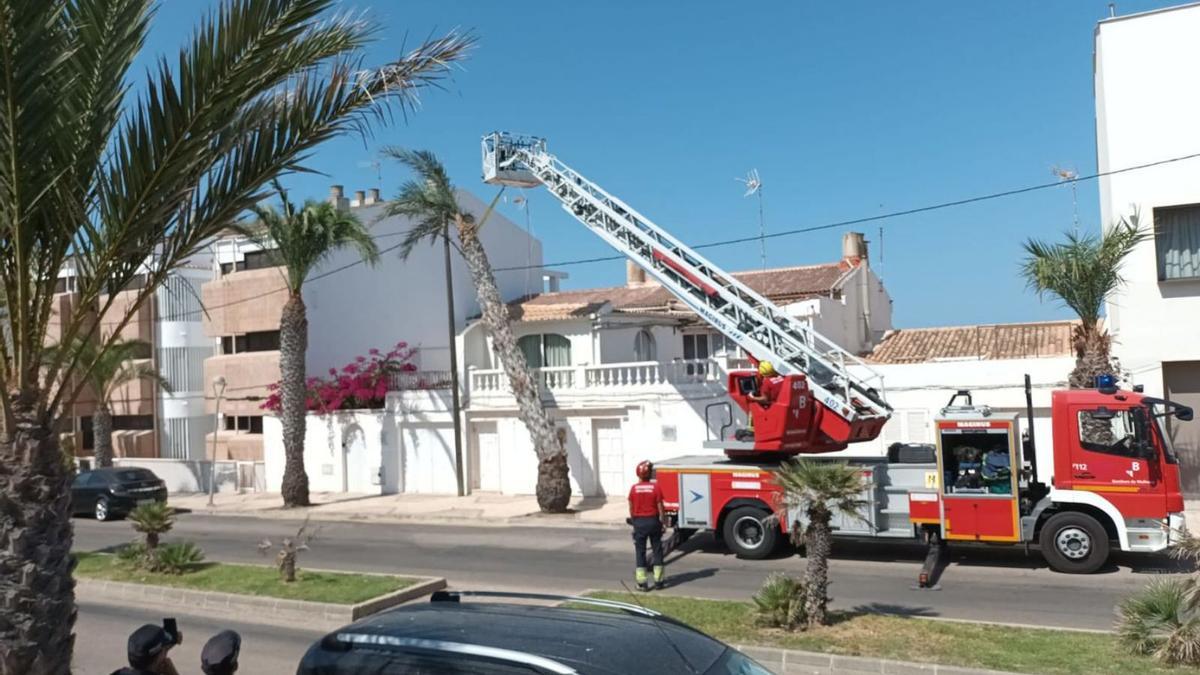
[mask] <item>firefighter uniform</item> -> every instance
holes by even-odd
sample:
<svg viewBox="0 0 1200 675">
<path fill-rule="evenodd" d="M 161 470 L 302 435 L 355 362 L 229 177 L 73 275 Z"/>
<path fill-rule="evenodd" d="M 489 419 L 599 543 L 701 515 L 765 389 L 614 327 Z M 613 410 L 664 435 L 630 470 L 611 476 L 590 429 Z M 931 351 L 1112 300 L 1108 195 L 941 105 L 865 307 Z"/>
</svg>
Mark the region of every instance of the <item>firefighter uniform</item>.
<svg viewBox="0 0 1200 675">
<path fill-rule="evenodd" d="M 648 589 L 646 549 L 648 539 L 652 550 L 653 580 L 656 587 L 661 586 L 664 576 L 662 539 L 663 535 L 663 524 L 661 518 L 663 499 L 663 494 L 658 484 L 649 480 L 649 468 L 643 473 L 639 465 L 639 482 L 633 485 L 629 493 L 630 520 L 635 548 L 635 579 L 638 586 L 644 589 Z"/>
</svg>

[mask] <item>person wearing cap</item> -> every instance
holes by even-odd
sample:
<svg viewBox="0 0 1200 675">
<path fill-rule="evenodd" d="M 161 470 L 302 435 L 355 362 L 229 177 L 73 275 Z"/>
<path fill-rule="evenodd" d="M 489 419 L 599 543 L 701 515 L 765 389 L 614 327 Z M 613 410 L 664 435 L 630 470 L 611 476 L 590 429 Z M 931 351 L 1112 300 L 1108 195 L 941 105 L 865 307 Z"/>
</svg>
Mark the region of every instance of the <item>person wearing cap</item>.
<svg viewBox="0 0 1200 675">
<path fill-rule="evenodd" d="M 630 517 L 628 521 L 632 526 L 635 549 L 635 581 L 638 587 L 645 591 L 651 590 L 647 575 L 646 547 L 648 538 L 652 548 L 653 578 L 654 588 L 661 588 L 664 580 L 663 551 L 662 540 L 665 516 L 662 491 L 658 484 L 652 481 L 653 465 L 648 461 L 643 461 L 636 466 L 636 473 L 639 480 L 632 486 L 628 497 Z"/>
<path fill-rule="evenodd" d="M 759 361 L 758 367 L 759 385 L 757 393 L 749 394 L 747 398 L 763 405 L 764 408 L 770 406 L 778 396 L 783 382 L 783 377 L 778 374 L 770 361 Z"/>
<path fill-rule="evenodd" d="M 232 630 L 224 630 L 210 638 L 203 648 L 201 654 L 201 670 L 206 675 L 231 675 L 238 670 L 238 658 L 240 651 L 241 639 L 239 634 Z"/>
<path fill-rule="evenodd" d="M 179 675 L 168 654 L 170 649 L 181 642 L 181 636 L 168 633 L 162 626 L 147 624 L 135 630 L 128 639 L 127 647 L 128 667 L 117 670 L 111 675 Z"/>
</svg>

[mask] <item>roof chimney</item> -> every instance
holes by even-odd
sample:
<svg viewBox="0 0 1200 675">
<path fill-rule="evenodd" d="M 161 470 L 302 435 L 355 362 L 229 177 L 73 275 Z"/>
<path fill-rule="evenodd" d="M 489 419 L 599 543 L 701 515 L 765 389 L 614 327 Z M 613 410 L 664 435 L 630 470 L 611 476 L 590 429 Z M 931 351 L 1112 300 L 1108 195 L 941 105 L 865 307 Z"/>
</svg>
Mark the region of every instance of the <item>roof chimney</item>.
<svg viewBox="0 0 1200 675">
<path fill-rule="evenodd" d="M 376 204 L 381 201 L 379 188 L 372 188 L 368 190 L 367 204 Z"/>
<path fill-rule="evenodd" d="M 349 205 L 352 207 L 360 207 L 365 205 L 366 199 L 366 194 L 364 190 L 357 190 L 354 194 L 354 198 Z"/>
<path fill-rule="evenodd" d="M 637 263 L 632 260 L 626 260 L 627 286 L 633 287 L 645 285 L 647 282 L 645 270 L 640 267 Z"/>
<path fill-rule="evenodd" d="M 349 202 L 344 197 L 344 186 L 340 185 L 331 185 L 329 202 L 335 206 L 338 210 L 346 210 L 349 206 Z"/>
<path fill-rule="evenodd" d="M 843 235 L 842 249 L 843 247 L 843 261 L 854 267 L 868 259 L 868 254 L 867 243 L 863 234 L 859 232 L 848 232 Z"/>
</svg>

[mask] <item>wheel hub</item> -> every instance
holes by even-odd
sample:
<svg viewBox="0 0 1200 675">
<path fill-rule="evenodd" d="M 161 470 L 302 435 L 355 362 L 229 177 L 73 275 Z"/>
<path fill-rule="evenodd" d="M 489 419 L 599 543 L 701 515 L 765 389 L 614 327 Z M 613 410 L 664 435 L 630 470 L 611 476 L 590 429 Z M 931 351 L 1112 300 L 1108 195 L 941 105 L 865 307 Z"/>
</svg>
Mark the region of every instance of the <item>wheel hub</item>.
<svg viewBox="0 0 1200 675">
<path fill-rule="evenodd" d="M 1059 531 L 1055 538 L 1056 547 L 1062 555 L 1073 560 L 1080 560 L 1086 558 L 1091 552 L 1092 544 L 1090 534 L 1078 527 L 1068 527 Z"/>
<path fill-rule="evenodd" d="M 734 528 L 735 534 L 740 544 L 744 547 L 750 549 L 756 548 L 761 545 L 764 539 L 764 526 L 758 519 L 751 517 L 743 517 L 737 521 Z"/>
</svg>

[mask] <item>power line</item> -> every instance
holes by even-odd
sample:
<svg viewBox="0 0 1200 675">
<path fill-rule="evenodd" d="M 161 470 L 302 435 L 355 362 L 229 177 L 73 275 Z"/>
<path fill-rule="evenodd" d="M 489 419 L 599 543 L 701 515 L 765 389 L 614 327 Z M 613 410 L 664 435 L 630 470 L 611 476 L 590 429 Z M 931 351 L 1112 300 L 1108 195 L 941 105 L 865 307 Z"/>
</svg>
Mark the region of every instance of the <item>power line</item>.
<svg viewBox="0 0 1200 675">
<path fill-rule="evenodd" d="M 691 247 L 698 250 L 758 241 L 762 239 L 770 239 L 872 222 L 933 211 L 1038 191 L 1060 186 L 1062 181 L 1056 181 L 925 206 L 871 216 L 776 232 L 763 235 L 743 237 L 706 243 Z M 1200 153 L 1191 154 L 1089 175 L 1076 177 L 1073 183 L 1164 165 L 1200 157 Z M 549 263 L 534 267 L 550 268 L 612 261 L 626 259 L 622 254 Z M 500 272 L 524 270 L 525 266 L 494 268 L 493 272 Z"/>
</svg>

